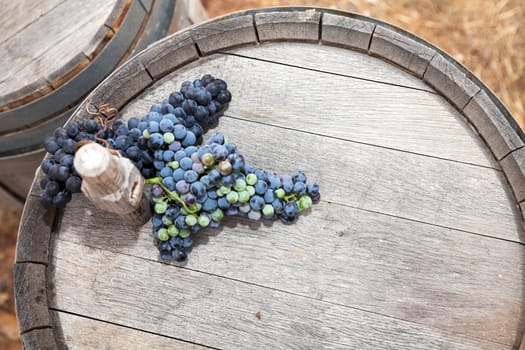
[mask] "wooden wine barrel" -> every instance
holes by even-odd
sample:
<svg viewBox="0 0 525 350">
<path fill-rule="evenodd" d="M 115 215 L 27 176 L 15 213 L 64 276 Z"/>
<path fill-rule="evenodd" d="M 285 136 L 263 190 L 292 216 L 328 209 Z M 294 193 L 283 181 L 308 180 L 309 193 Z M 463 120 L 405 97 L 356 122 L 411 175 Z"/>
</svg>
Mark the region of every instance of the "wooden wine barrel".
<svg viewBox="0 0 525 350">
<path fill-rule="evenodd" d="M 23 214 L 15 266 L 17 312 L 24 345 L 29 349 L 44 345 L 50 348 L 291 349 L 519 349 L 523 335 L 525 254 L 522 210 L 525 197 L 525 160 L 524 135 L 505 107 L 483 83 L 439 48 L 399 28 L 361 15 L 324 9 L 298 7 L 261 9 L 236 13 L 195 26 L 157 42 L 122 66 L 89 95 L 88 100 L 118 107 L 123 117 L 141 116 L 185 82 L 209 73 L 226 80 L 234 97 L 216 129 L 234 141 L 250 163 L 284 174 L 300 168 L 321 186 L 322 200 L 292 226 L 277 222 L 255 225 L 245 219 L 227 218 L 223 229 L 199 232 L 187 263 L 162 263 L 152 242 L 150 223 L 139 229 L 129 228 L 113 215 L 97 210 L 81 195 L 76 195 L 65 210 L 47 211 L 39 205 L 38 173 Z M 75 120 L 89 117 L 81 107 L 72 115 Z"/>
<path fill-rule="evenodd" d="M 102 0 L 92 1 L 70 0 L 14 1 L 0 0 L 0 14 L 3 19 L 0 25 L 0 61 L 5 73 L 0 80 L 0 189 L 21 200 L 25 198 L 37 167 L 44 154 L 42 150 L 43 140 L 70 117 L 80 101 L 112 71 L 129 57 L 167 34 L 191 23 L 190 12 L 195 17 L 201 1 L 176 0 Z M 17 168 L 17 181 L 12 181 L 13 167 Z"/>
</svg>

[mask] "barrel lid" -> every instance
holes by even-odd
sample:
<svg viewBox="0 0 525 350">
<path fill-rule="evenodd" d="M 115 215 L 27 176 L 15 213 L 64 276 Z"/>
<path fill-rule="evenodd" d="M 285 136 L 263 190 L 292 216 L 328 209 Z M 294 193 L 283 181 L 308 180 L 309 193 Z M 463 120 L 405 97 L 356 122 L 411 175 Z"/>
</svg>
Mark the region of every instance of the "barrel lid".
<svg viewBox="0 0 525 350">
<path fill-rule="evenodd" d="M 10 67 L 0 81 L 2 88 L 0 92 L 0 137 L 0 157 L 41 147 L 44 135 L 65 122 L 77 104 L 114 69 L 129 56 L 165 35 L 171 26 L 174 10 L 174 1 L 166 0 L 155 1 L 139 0 L 97 0 L 88 2 L 77 0 L 44 0 L 29 8 L 22 8 L 22 3 L 0 0 L 5 18 L 10 20 L 0 23 L 0 51 L 8 53 L 0 57 L 0 62 L 5 67 Z"/>
<path fill-rule="evenodd" d="M 53 118 L 63 113 L 81 100 L 88 92 L 105 78 L 113 69 L 133 52 L 135 47 L 142 48 L 160 37 L 160 32 L 167 33 L 173 13 L 173 1 L 120 0 L 97 0 L 88 2 L 77 0 L 44 0 L 27 9 L 21 8 L 21 4 L 0 0 L 0 4 L 4 7 L 4 18 L 11 18 L 3 22 L 0 37 L 0 51 L 8 53 L 0 57 L 0 62 L 3 67 L 10 67 L 0 82 L 2 89 L 0 93 L 0 135 L 32 126 L 47 118 Z M 162 15 L 162 23 L 155 23 L 152 30 L 151 14 L 155 12 Z M 142 34 L 146 34 L 148 42 L 140 41 Z"/>
</svg>

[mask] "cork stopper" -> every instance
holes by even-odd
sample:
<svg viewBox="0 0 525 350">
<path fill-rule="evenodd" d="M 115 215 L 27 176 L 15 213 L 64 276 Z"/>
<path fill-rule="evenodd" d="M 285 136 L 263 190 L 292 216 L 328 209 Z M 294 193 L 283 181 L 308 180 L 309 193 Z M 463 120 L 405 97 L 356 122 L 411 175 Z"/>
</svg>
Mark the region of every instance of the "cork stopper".
<svg viewBox="0 0 525 350">
<path fill-rule="evenodd" d="M 95 143 L 89 143 L 78 149 L 75 155 L 74 164 L 76 170 L 83 179 L 81 190 L 90 201 L 97 207 L 103 210 L 115 213 L 132 225 L 142 225 L 150 219 L 151 213 L 148 196 L 144 193 L 145 181 L 138 169 L 128 159 L 113 155 L 105 148 Z"/>
</svg>

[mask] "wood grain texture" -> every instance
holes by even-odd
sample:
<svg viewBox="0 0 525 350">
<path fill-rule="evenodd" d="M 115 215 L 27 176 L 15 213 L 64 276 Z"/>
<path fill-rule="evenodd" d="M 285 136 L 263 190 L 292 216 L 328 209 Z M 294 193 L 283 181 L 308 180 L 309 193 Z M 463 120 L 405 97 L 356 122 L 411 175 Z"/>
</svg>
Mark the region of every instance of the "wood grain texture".
<svg viewBox="0 0 525 350">
<path fill-rule="evenodd" d="M 501 160 L 501 165 L 504 172 L 509 182 L 512 189 L 517 202 L 521 202 L 525 200 L 525 148 L 521 148 L 512 152 L 506 156 Z"/>
<path fill-rule="evenodd" d="M 207 230 L 196 237 L 195 244 L 185 268 L 327 302 L 377 313 L 453 332 L 512 345 L 518 335 L 523 304 L 522 268 L 525 256 L 525 250 L 517 244 L 469 234 L 355 209 L 322 201 L 290 227 L 279 222 L 258 224 L 245 219 L 228 218 L 221 230 Z M 158 253 L 150 239 L 151 225 L 133 231 L 107 214 L 97 210 L 84 199 L 77 197 L 66 210 L 61 225 L 60 240 L 133 256 L 149 260 L 158 260 Z M 280 272 L 276 276 L 276 265 Z"/>
<path fill-rule="evenodd" d="M 139 55 L 139 59 L 153 78 L 157 79 L 163 76 L 179 67 L 192 61 L 198 59 L 198 53 L 189 33 L 188 32 L 184 32 L 169 37 L 154 44 Z"/>
<path fill-rule="evenodd" d="M 400 70 L 395 66 L 388 64 L 377 58 L 351 50 L 336 48 L 325 45 L 312 45 L 307 43 L 293 42 L 281 43 L 267 42 L 255 47 L 242 47 L 223 52 L 245 57 L 293 66 L 353 78 L 418 89 L 436 93 L 433 89 L 419 79 Z"/>
<path fill-rule="evenodd" d="M 191 34 L 195 42 L 203 54 L 208 54 L 223 49 L 246 44 L 257 44 L 257 39 L 253 23 L 253 19 L 252 15 L 245 15 L 232 18 L 221 19 L 205 23 L 191 30 Z"/>
<path fill-rule="evenodd" d="M 498 168 L 483 142 L 475 135 L 459 113 L 442 97 L 425 92 L 366 81 L 358 80 L 233 56 L 214 56 L 213 58 L 196 61 L 166 78 L 157 96 L 144 97 L 144 109 L 177 91 L 184 80 L 193 80 L 209 72 L 227 80 L 233 96 L 227 113 L 236 117 L 328 136 L 452 160 Z M 360 53 L 355 53 L 354 65 L 360 66 Z M 305 47 L 298 52 L 304 55 L 307 51 Z M 272 71 L 272 78 L 268 78 L 268 71 Z M 330 48 L 334 50 L 343 50 L 338 48 Z"/>
<path fill-rule="evenodd" d="M 208 346 L 231 349 L 332 348 L 348 348 L 357 347 L 365 349 L 409 348 L 414 349 L 446 348 L 463 349 L 508 349 L 508 346 L 485 341 L 460 337 L 431 328 L 379 315 L 244 283 L 125 255 L 118 254 L 60 241 L 53 253 L 53 292 L 55 296 L 51 301 L 51 307 L 104 320 L 120 319 L 125 326 L 152 331 Z M 263 314 L 260 320 L 254 315 L 259 311 Z M 78 280 L 78 275 L 87 276 Z"/>
<path fill-rule="evenodd" d="M 322 32 L 321 39 L 323 44 L 335 45 L 354 50 L 367 51 L 369 47 L 375 24 L 370 22 L 355 18 L 347 17 L 328 13 L 324 13 L 322 23 Z"/>
<path fill-rule="evenodd" d="M 444 57 L 440 54 L 435 54 L 427 68 L 422 79 L 446 97 L 461 111 L 470 100 L 480 89 L 465 73 L 450 60 Z"/>
<path fill-rule="evenodd" d="M 0 26 L 0 44 L 19 32 L 39 18 L 47 13 L 59 4 L 65 0 L 45 0 L 37 2 L 30 0 L 21 0 L 17 1 L 3 0 L 0 3 L 0 15 L 2 19 Z"/>
<path fill-rule="evenodd" d="M 20 332 L 24 333 L 37 328 L 51 327 L 51 321 L 49 316 L 46 283 L 46 266 L 42 264 L 26 263 L 16 263 L 14 266 L 14 280 L 15 288 L 16 310 Z"/>
<path fill-rule="evenodd" d="M 501 108 L 494 103 L 485 90 L 481 90 L 475 97 L 471 99 L 465 107 L 463 111 L 465 115 L 475 127 L 479 133 L 487 143 L 496 158 L 500 160 L 506 155 L 512 151 L 525 145 L 522 138 L 523 134 L 518 124 L 514 121 L 510 115 L 506 116 Z"/>
<path fill-rule="evenodd" d="M 60 69 L 68 62 L 83 50 L 83 46 L 90 40 L 103 24 L 116 0 L 91 2 L 87 7 L 85 2 L 78 0 L 67 0 L 34 22 L 0 45 L 0 50 L 9 54 L 0 56 L 0 65 L 11 67 L 0 83 L 3 87 L 2 96 L 17 91 L 33 81 L 42 77 L 46 78 L 52 73 Z M 9 101 L 0 100 L 0 103 L 4 104 Z M 12 93 L 11 98 L 16 97 Z"/>
<path fill-rule="evenodd" d="M 314 41 L 319 41 L 319 25 L 321 16 L 321 12 L 315 9 L 293 10 L 295 9 L 284 9 L 280 11 L 254 13 L 256 27 L 260 41 L 272 41 L 276 40 L 281 41 L 285 40 Z"/>
<path fill-rule="evenodd" d="M 188 349 L 192 350 L 209 348 L 166 337 L 120 326 L 114 324 L 97 321 L 57 311 L 51 311 L 51 316 L 60 327 L 54 331 L 60 334 L 64 344 L 69 350 L 98 349 L 141 349 L 145 350 L 150 349 L 170 349 L 177 350 Z"/>
<path fill-rule="evenodd" d="M 40 198 L 30 195 L 27 199 L 20 223 L 15 261 L 16 263 L 27 262 L 35 262 L 44 264 L 48 264 L 48 253 L 49 241 L 56 210 L 44 208 L 40 202 Z"/>
<path fill-rule="evenodd" d="M 54 350 L 59 348 L 55 340 L 55 331 L 51 328 L 45 328 L 41 329 L 35 329 L 21 335 L 21 339 L 24 349 Z"/>
<path fill-rule="evenodd" d="M 377 25 L 374 31 L 369 49 L 369 53 L 386 59 L 391 61 L 419 77 L 423 77 L 425 71 L 430 61 L 435 54 L 433 49 L 409 37 L 405 34 L 399 33 L 394 30 L 381 25 Z"/>
</svg>

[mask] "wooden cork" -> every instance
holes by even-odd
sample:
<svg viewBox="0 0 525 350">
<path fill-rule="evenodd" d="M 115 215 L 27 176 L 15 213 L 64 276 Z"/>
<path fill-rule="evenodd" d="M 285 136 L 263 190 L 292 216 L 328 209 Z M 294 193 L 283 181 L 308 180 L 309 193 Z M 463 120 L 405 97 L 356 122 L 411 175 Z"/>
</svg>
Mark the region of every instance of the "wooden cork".
<svg viewBox="0 0 525 350">
<path fill-rule="evenodd" d="M 145 181 L 138 169 L 133 165 L 129 159 L 113 155 L 105 148 L 95 143 L 90 143 L 81 147 L 75 154 L 74 166 L 83 179 L 82 191 L 95 206 L 103 210 L 115 213 L 132 225 L 140 226 L 146 223 L 151 217 L 151 211 L 148 196 L 144 193 Z"/>
</svg>

